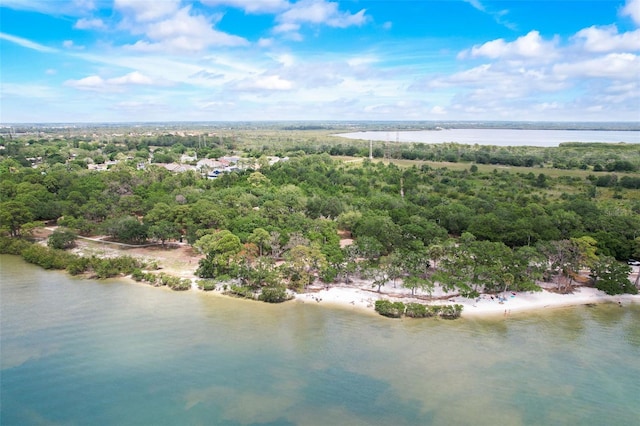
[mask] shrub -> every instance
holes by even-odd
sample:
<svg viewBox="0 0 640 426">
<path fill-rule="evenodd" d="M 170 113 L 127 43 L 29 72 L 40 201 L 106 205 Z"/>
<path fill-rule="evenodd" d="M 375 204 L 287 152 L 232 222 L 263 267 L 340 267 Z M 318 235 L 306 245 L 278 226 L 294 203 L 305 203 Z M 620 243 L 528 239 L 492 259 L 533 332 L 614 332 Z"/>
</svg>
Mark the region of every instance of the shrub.
<svg viewBox="0 0 640 426">
<path fill-rule="evenodd" d="M 173 278 L 167 285 L 173 290 L 178 291 L 185 291 L 190 289 L 192 285 L 191 280 L 187 279 L 181 279 L 177 277 L 170 277 Z"/>
<path fill-rule="evenodd" d="M 375 303 L 375 310 L 381 315 L 392 318 L 399 318 L 403 315 L 405 311 L 405 307 L 404 303 L 400 302 L 392 302 L 388 300 L 377 300 Z"/>
<path fill-rule="evenodd" d="M 22 251 L 26 249 L 33 244 L 23 239 L 17 238 L 12 238 L 4 236 L 0 236 L 0 254 L 4 254 L 21 255 Z"/>
<path fill-rule="evenodd" d="M 242 298 L 252 299 L 256 299 L 255 298 L 253 291 L 249 288 L 235 285 L 231 285 L 229 288 L 225 293 L 226 294 Z"/>
<path fill-rule="evenodd" d="M 77 236 L 75 233 L 68 230 L 61 229 L 57 229 L 49 236 L 47 244 L 50 248 L 63 250 L 75 247 Z"/>
<path fill-rule="evenodd" d="M 418 318 L 423 318 L 433 316 L 433 314 L 430 309 L 426 306 L 422 304 L 418 303 L 408 303 L 406 306 L 406 313 L 405 313 L 407 317 Z"/>
<path fill-rule="evenodd" d="M 455 305 L 446 305 L 442 307 L 440 314 L 441 317 L 445 319 L 456 319 L 460 317 L 463 309 L 462 305 L 457 304 Z"/>
<path fill-rule="evenodd" d="M 272 287 L 264 287 L 261 293 L 258 298 L 260 300 L 269 303 L 281 303 L 292 298 L 287 294 L 285 286 L 274 286 Z"/>
<path fill-rule="evenodd" d="M 27 262 L 38 265 L 45 269 L 55 269 L 59 270 L 66 269 L 67 265 L 76 257 L 74 255 L 58 250 L 52 249 L 36 244 L 32 244 L 21 252 L 22 256 Z"/>
<path fill-rule="evenodd" d="M 157 275 L 149 272 L 148 272 L 144 274 L 143 281 L 153 285 L 157 285 L 158 279 Z"/>
<path fill-rule="evenodd" d="M 145 279 L 145 273 L 139 268 L 135 268 L 137 269 L 134 269 L 131 275 L 134 280 L 139 282 Z"/>
<path fill-rule="evenodd" d="M 200 289 L 206 291 L 211 291 L 215 289 L 216 287 L 216 281 L 208 279 L 197 280 L 197 284 Z"/>
<path fill-rule="evenodd" d="M 143 264 L 137 260 L 129 256 L 124 256 L 113 258 L 106 258 L 102 259 L 94 256 L 90 260 L 90 264 L 97 278 L 103 279 L 113 277 L 119 275 L 127 275 L 132 274 L 136 268 L 140 268 Z"/>
<path fill-rule="evenodd" d="M 88 258 L 78 256 L 67 264 L 66 270 L 69 274 L 73 275 L 77 275 L 86 272 L 89 268 L 91 266 L 91 262 L 89 258 Z"/>
</svg>

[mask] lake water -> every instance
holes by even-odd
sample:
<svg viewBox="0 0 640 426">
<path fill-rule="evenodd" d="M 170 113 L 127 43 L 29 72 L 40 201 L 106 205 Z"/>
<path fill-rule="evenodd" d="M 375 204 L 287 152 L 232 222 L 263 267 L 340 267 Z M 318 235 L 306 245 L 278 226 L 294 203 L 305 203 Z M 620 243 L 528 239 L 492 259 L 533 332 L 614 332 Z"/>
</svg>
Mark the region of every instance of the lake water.
<svg viewBox="0 0 640 426">
<path fill-rule="evenodd" d="M 392 320 L 343 309 L 296 303 L 275 306 L 195 292 L 180 293 L 117 280 L 99 281 L 75 279 L 61 273 L 44 271 L 12 256 L 0 256 L 1 336 L 1 425 L 13 425 L 405 425 L 548 425 L 552 424 L 633 425 L 640 417 L 640 306 L 605 305 L 572 308 L 505 318 L 446 320 Z"/>
<path fill-rule="evenodd" d="M 446 129 L 444 130 L 407 131 L 370 131 L 347 133 L 336 135 L 347 138 L 377 141 L 400 142 L 438 143 L 453 142 L 473 145 L 516 146 L 554 147 L 564 142 L 601 142 L 616 143 L 620 142 L 633 143 L 640 143 L 640 131 L 553 130 L 505 129 Z"/>
</svg>

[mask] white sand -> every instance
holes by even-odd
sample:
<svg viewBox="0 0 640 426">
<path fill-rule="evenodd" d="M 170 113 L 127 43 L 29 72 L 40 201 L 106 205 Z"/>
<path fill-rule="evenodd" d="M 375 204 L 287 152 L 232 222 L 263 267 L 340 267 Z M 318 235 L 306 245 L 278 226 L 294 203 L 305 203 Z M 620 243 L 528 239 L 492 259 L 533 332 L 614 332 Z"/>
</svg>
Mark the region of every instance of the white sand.
<svg viewBox="0 0 640 426">
<path fill-rule="evenodd" d="M 344 286 L 338 285 L 324 289 L 297 294 L 296 301 L 303 303 L 325 304 L 336 305 L 346 308 L 374 311 L 375 301 L 379 299 L 430 304 L 460 304 L 464 306 L 462 316 L 497 315 L 511 315 L 522 312 L 598 303 L 613 303 L 625 305 L 636 303 L 640 305 L 640 295 L 626 295 L 610 296 L 594 288 L 582 286 L 576 287 L 572 294 L 560 294 L 545 290 L 538 292 L 509 292 L 491 296 L 485 295 L 475 299 L 470 299 L 452 295 L 449 297 L 441 291 L 436 290 L 433 295 L 435 300 L 429 301 L 426 294 L 417 294 L 418 298 L 412 297 L 409 291 L 400 287 L 382 287 L 380 294 L 367 281 L 360 281 L 354 285 Z"/>
</svg>

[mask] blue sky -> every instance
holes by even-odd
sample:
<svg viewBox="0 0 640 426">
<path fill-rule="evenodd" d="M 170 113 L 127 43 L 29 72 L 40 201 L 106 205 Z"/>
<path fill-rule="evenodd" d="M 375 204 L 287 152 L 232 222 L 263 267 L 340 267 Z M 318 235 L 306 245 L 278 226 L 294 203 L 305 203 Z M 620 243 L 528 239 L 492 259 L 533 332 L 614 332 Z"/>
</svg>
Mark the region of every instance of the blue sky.
<svg viewBox="0 0 640 426">
<path fill-rule="evenodd" d="M 39 122 L 242 121 L 251 120 L 482 120 L 545 121 L 640 121 L 640 0 L 532 0 L 502 1 L 480 0 L 342 0 L 1 0 L 0 5 L 0 123 Z"/>
</svg>

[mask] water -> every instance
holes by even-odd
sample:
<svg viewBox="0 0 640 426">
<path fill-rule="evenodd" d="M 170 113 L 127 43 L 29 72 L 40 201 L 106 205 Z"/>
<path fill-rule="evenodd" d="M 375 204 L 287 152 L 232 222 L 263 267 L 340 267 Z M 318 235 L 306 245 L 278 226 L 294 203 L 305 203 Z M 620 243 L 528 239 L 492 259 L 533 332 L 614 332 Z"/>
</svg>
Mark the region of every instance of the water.
<svg viewBox="0 0 640 426">
<path fill-rule="evenodd" d="M 453 142 L 463 144 L 470 144 L 502 146 L 526 146 L 553 147 L 565 142 L 603 142 L 616 143 L 620 142 L 633 143 L 640 143 L 640 131 L 605 131 L 583 130 L 546 130 L 512 129 L 445 129 L 447 130 L 415 131 L 399 131 L 395 132 L 383 131 L 370 131 L 347 133 L 337 135 L 345 138 L 377 141 L 400 142 L 437 143 Z"/>
<path fill-rule="evenodd" d="M 1 378 L 1 425 L 61 424 L 68 425 L 214 425 L 434 425 L 634 424 L 640 416 L 640 306 L 603 305 L 492 319 L 430 320 L 393 320 L 343 309 L 295 303 L 274 306 L 195 292 L 175 292 L 117 280 L 101 281 L 73 279 L 62 273 L 47 272 L 9 256 L 1 256 Z"/>
</svg>

